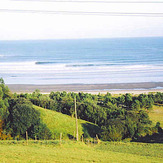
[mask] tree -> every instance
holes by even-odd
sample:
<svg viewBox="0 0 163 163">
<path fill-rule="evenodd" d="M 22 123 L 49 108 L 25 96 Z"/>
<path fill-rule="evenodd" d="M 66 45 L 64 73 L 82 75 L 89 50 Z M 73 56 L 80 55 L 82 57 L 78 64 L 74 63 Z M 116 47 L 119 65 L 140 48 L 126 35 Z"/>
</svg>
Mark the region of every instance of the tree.
<svg viewBox="0 0 163 163">
<path fill-rule="evenodd" d="M 3 131 L 3 126 L 4 124 L 3 119 L 2 121 L 0 116 L 0 140 L 6 140 L 11 139 L 11 135 L 10 134 L 6 134 L 4 130 Z"/>
<path fill-rule="evenodd" d="M 118 97 L 118 104 L 120 105 L 124 105 L 125 103 L 125 95 L 120 95 L 122 96 Z"/>
<path fill-rule="evenodd" d="M 5 105 L 5 101 L 4 100 L 0 100 L 0 116 L 2 120 L 6 119 L 8 115 L 8 110 L 6 105 L 8 104 Z M 7 102 L 6 101 L 6 103 L 7 103 Z"/>
<path fill-rule="evenodd" d="M 125 96 L 125 105 L 129 108 L 131 106 L 132 102 L 132 98 L 131 94 L 127 93 Z"/>
<path fill-rule="evenodd" d="M 132 104 L 131 108 L 134 110 L 140 110 L 140 101 L 139 100 L 135 100 Z"/>
<path fill-rule="evenodd" d="M 109 125 L 107 126 L 102 126 L 102 129 L 101 138 L 106 141 L 118 141 L 122 140 L 124 134 L 123 131 L 124 133 L 124 128 L 123 123 L 117 124 L 116 121 L 118 120 L 111 120 Z"/>
<path fill-rule="evenodd" d="M 38 123 L 39 113 L 34 109 L 32 105 L 29 101 L 25 99 L 20 98 L 14 101 L 13 99 L 13 106 L 11 105 L 10 109 L 10 113 L 8 121 L 10 121 L 10 127 L 11 127 L 13 131 L 12 135 L 14 136 L 18 135 L 22 135 L 33 125 L 37 123 Z"/>
<path fill-rule="evenodd" d="M 0 84 L 5 84 L 3 78 L 0 78 Z"/>
<path fill-rule="evenodd" d="M 37 89 L 32 93 L 32 97 L 37 97 L 38 99 L 41 95 L 40 91 L 41 90 Z"/>
<path fill-rule="evenodd" d="M 3 91 L 1 86 L 0 89 L 0 99 L 3 99 Z"/>
<path fill-rule="evenodd" d="M 162 105 L 163 101 L 163 93 L 159 92 L 156 93 L 154 99 L 155 97 L 155 102 L 157 103 L 161 103 Z"/>
</svg>

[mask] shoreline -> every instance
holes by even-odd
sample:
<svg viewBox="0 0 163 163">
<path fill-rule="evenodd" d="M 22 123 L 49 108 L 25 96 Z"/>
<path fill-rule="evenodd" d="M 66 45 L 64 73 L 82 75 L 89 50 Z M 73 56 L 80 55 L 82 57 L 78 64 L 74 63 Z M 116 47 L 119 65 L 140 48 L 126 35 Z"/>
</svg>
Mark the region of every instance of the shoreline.
<svg viewBox="0 0 163 163">
<path fill-rule="evenodd" d="M 55 92 L 58 91 L 75 92 L 79 92 L 96 94 L 100 93 L 105 94 L 108 92 L 112 94 L 122 94 L 126 93 L 137 94 L 153 92 L 163 92 L 163 82 L 143 82 L 139 83 L 117 83 L 99 84 L 60 84 L 48 85 L 22 84 L 6 84 L 13 93 L 32 93 L 34 90 L 39 89 L 41 93 L 45 94 L 46 92 L 47 94 L 53 91 Z"/>
</svg>

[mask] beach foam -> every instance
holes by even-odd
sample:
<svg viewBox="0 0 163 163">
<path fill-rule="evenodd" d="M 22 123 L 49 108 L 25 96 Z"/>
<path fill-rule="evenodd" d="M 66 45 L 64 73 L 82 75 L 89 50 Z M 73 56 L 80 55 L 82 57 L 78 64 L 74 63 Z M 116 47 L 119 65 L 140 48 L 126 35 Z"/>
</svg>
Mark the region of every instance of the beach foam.
<svg viewBox="0 0 163 163">
<path fill-rule="evenodd" d="M 115 83 L 153 82 L 159 82 L 163 81 L 163 43 L 163 38 L 122 38 L 120 39 L 94 39 L 72 40 L 52 40 L 20 41 L 1 41 L 0 56 L 0 77 L 3 77 L 6 83 L 38 84 L 68 84 L 75 83 L 90 84 L 111 83 Z"/>
</svg>

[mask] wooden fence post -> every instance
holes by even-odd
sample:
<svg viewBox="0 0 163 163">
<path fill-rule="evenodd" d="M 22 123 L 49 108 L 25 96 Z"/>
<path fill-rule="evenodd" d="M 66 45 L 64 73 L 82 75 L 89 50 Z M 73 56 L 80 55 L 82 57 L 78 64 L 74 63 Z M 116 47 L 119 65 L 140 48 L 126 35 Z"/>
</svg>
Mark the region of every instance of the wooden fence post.
<svg viewBox="0 0 163 163">
<path fill-rule="evenodd" d="M 99 142 L 98 135 L 96 134 L 97 145 Z"/>
<path fill-rule="evenodd" d="M 84 142 L 83 138 L 83 134 L 82 137 L 82 142 Z"/>
<path fill-rule="evenodd" d="M 28 146 L 28 132 L 26 130 L 26 143 Z"/>
</svg>

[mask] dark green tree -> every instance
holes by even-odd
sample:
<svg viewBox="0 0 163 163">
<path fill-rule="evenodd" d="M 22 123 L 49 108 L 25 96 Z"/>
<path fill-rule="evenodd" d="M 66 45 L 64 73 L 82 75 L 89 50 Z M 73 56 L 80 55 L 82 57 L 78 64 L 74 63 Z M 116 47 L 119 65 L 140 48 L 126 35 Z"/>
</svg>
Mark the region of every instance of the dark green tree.
<svg viewBox="0 0 163 163">
<path fill-rule="evenodd" d="M 33 108 L 32 103 L 27 100 L 23 98 L 21 98 L 14 100 L 13 98 L 10 104 L 10 110 L 9 108 L 10 113 L 8 117 L 8 121 L 10 125 L 10 128 L 13 130 L 12 135 L 15 136 L 20 135 L 24 136 L 25 132 L 29 130 L 32 126 L 33 125 L 38 124 L 39 113 Z"/>
</svg>

